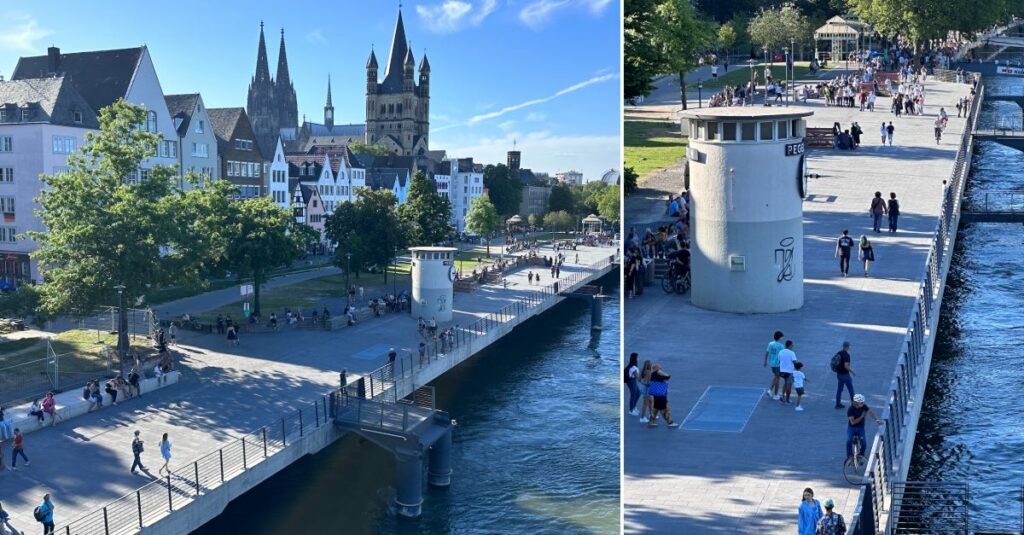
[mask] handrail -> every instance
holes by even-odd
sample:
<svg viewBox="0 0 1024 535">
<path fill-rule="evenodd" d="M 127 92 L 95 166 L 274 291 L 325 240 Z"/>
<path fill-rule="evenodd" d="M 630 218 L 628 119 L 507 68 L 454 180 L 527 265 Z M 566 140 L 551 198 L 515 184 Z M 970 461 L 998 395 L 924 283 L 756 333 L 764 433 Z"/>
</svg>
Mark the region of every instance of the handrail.
<svg viewBox="0 0 1024 535">
<path fill-rule="evenodd" d="M 887 405 L 882 414 L 883 423 L 874 434 L 859 499 L 850 523 L 849 533 L 877 533 L 882 526 L 888 526 L 894 519 L 887 518 L 883 522 L 883 515 L 888 516 L 894 482 L 900 475 L 900 465 L 905 461 L 904 446 L 916 430 L 910 428 L 908 422 L 914 410 L 920 410 L 919 404 L 924 391 L 924 363 L 941 305 L 940 295 L 955 239 L 965 181 L 969 172 L 967 159 L 973 149 L 973 132 L 984 94 L 984 85 L 979 79 L 976 84 L 976 96 L 972 102 L 968 119 L 949 182 L 945 185 L 941 209 L 915 301 L 914 310 L 910 318 L 901 353 L 891 382 Z M 860 526 L 861 521 L 871 525 Z"/>
</svg>

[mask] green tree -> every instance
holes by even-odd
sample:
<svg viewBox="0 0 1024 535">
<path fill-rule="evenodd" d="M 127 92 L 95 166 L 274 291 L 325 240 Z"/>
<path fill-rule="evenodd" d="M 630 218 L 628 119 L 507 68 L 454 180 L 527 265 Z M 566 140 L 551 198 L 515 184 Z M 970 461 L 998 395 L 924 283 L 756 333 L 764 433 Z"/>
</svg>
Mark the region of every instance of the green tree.
<svg viewBox="0 0 1024 535">
<path fill-rule="evenodd" d="M 636 191 L 638 187 L 638 175 L 632 167 L 625 167 L 624 170 L 623 182 L 625 195 L 629 195 Z"/>
<path fill-rule="evenodd" d="M 613 189 L 602 181 L 598 180 L 594 180 L 586 183 L 581 187 L 572 188 L 575 198 L 575 214 L 585 216 L 590 214 L 599 212 L 599 200 L 608 189 Z"/>
<path fill-rule="evenodd" d="M 406 202 L 398 207 L 398 216 L 406 223 L 409 233 L 408 240 L 411 245 L 428 245 L 448 239 L 451 235 L 453 230 L 451 224 L 451 204 L 449 199 L 438 194 L 436 190 L 436 184 L 421 171 L 416 171 L 413 177 Z"/>
<path fill-rule="evenodd" d="M 664 58 L 653 40 L 656 0 L 625 0 L 624 9 L 624 97 L 628 99 L 648 95 L 654 90 L 653 79 L 664 66 Z"/>
<path fill-rule="evenodd" d="M 567 211 L 560 210 L 547 213 L 544 217 L 544 225 L 550 230 L 562 231 L 569 230 L 576 228 L 575 217 Z"/>
<path fill-rule="evenodd" d="M 514 176 L 504 164 L 486 166 L 484 170 L 484 185 L 487 189 L 490 200 L 499 214 L 505 216 L 510 216 L 517 213 L 521 202 L 523 185 L 518 176 Z"/>
<path fill-rule="evenodd" d="M 735 29 L 730 22 L 721 26 L 718 31 L 718 45 L 723 52 L 727 55 L 729 54 L 736 42 L 737 38 L 737 34 Z"/>
<path fill-rule="evenodd" d="M 260 315 L 260 301 L 261 285 L 266 282 L 268 271 L 291 262 L 303 253 L 306 245 L 303 241 L 304 231 L 296 231 L 295 219 L 288 211 L 279 207 L 267 196 L 236 201 L 231 204 L 224 232 L 230 243 L 225 260 L 226 266 L 241 277 L 252 277 L 254 288 L 254 305 L 252 311 L 256 316 Z"/>
<path fill-rule="evenodd" d="M 607 187 L 602 193 L 598 201 L 598 214 L 617 224 L 620 220 L 621 209 L 620 200 L 620 192 L 618 187 Z"/>
<path fill-rule="evenodd" d="M 353 141 L 349 146 L 350 151 L 356 154 L 366 154 L 380 156 L 388 156 L 390 153 L 389 149 L 385 146 L 381 145 L 370 145 L 357 141 Z"/>
<path fill-rule="evenodd" d="M 39 315 L 39 307 L 41 296 L 40 286 L 28 284 L 21 284 L 14 292 L 6 292 L 0 293 L 0 316 L 8 318 L 26 318 L 33 317 L 34 323 L 40 325 L 45 322 L 49 317 Z"/>
<path fill-rule="evenodd" d="M 406 246 L 408 235 L 407 225 L 397 215 L 397 199 L 390 190 L 371 191 L 362 188 L 355 203 L 341 203 L 332 215 L 328 216 L 325 225 L 325 234 L 330 241 L 338 244 L 334 260 L 335 265 L 347 270 L 349 263 L 346 255 L 351 253 L 351 267 L 356 277 L 363 271 L 373 268 L 386 268 L 398 251 Z"/>
<path fill-rule="evenodd" d="M 541 222 L 541 218 L 536 214 L 529 214 L 528 218 L 527 219 L 529 225 L 534 227 L 538 226 Z"/>
<path fill-rule="evenodd" d="M 549 212 L 562 211 L 572 213 L 576 212 L 575 198 L 572 192 L 571 186 L 564 183 L 558 183 L 551 187 L 551 192 L 549 197 L 548 206 Z"/>
<path fill-rule="evenodd" d="M 683 109 L 687 109 L 685 73 L 697 66 L 698 54 L 712 43 L 712 29 L 709 23 L 700 19 L 690 0 L 663 0 L 656 8 L 657 15 L 653 33 L 654 41 L 665 60 L 666 70 L 678 74 L 680 86 L 680 95 Z"/>
<path fill-rule="evenodd" d="M 466 225 L 465 229 L 472 233 L 478 234 L 485 238 L 487 243 L 487 257 L 490 257 L 490 242 L 503 228 L 503 220 L 490 200 L 485 195 L 474 199 L 472 202 L 469 210 L 465 217 Z"/>
<path fill-rule="evenodd" d="M 79 152 L 68 156 L 66 173 L 40 177 L 44 185 L 37 199 L 39 206 L 38 214 L 46 230 L 28 233 L 40 245 L 34 256 L 44 268 L 45 283 L 41 288 L 40 310 L 45 314 L 91 314 L 98 306 L 118 301 L 114 285 L 123 284 L 126 302 L 131 303 L 149 288 L 174 281 L 189 284 L 199 271 L 193 270 L 178 271 L 185 265 L 179 251 L 192 249 L 191 245 L 174 239 L 192 238 L 175 227 L 173 214 L 179 209 L 181 197 L 172 195 L 178 172 L 172 167 L 154 166 L 140 174 L 139 169 L 144 160 L 154 155 L 159 136 L 137 127 L 145 122 L 145 109 L 120 100 L 100 111 L 100 131 L 86 135 L 86 142 Z"/>
<path fill-rule="evenodd" d="M 802 43 L 811 37 L 811 30 L 806 16 L 793 4 L 786 3 L 777 9 L 773 7 L 763 10 L 750 20 L 748 27 L 752 42 L 762 47 L 767 47 L 770 52 L 790 45 L 791 40 Z"/>
</svg>

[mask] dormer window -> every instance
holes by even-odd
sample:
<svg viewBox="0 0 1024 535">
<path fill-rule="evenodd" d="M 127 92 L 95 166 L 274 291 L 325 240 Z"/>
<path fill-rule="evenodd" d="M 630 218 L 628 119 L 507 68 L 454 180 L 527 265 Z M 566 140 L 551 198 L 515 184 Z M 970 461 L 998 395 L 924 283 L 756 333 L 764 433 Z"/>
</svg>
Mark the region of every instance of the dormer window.
<svg viewBox="0 0 1024 535">
<path fill-rule="evenodd" d="M 21 110 L 21 121 L 25 122 L 30 120 L 31 116 L 31 111 L 26 108 Z"/>
<path fill-rule="evenodd" d="M 73 119 L 76 124 L 81 124 L 83 121 L 83 116 L 82 112 L 78 111 L 74 111 L 73 114 Z"/>
<path fill-rule="evenodd" d="M 0 109 L 0 122 L 5 122 L 8 120 L 8 116 L 7 111 L 6 109 Z"/>
<path fill-rule="evenodd" d="M 203 134 L 205 131 L 205 125 L 203 120 L 199 120 L 197 124 L 196 131 L 196 133 Z"/>
</svg>

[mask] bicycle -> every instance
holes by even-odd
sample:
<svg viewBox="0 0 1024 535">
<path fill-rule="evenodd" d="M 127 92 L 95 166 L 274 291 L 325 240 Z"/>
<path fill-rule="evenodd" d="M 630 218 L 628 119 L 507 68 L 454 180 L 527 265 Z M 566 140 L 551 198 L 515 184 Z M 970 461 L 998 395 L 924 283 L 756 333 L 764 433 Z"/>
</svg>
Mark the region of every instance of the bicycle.
<svg viewBox="0 0 1024 535">
<path fill-rule="evenodd" d="M 688 292 L 690 288 L 690 273 L 687 269 L 685 273 L 679 274 L 679 269 L 676 262 L 670 261 L 669 270 L 662 279 L 662 290 L 670 294 L 674 292 L 680 294 L 684 294 Z"/>
<path fill-rule="evenodd" d="M 849 483 L 853 485 L 858 485 L 863 483 L 864 479 L 864 474 L 867 460 L 863 453 L 864 449 L 863 440 L 860 435 L 854 435 L 852 443 L 852 455 L 845 460 L 843 467 L 844 476 Z"/>
</svg>

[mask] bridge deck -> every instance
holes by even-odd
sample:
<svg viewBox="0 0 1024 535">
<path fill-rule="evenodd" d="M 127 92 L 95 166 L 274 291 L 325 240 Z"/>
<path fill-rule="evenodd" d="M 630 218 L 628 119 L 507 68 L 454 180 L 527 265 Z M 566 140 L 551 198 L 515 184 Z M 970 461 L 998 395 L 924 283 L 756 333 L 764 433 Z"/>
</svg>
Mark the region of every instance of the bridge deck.
<svg viewBox="0 0 1024 535">
<path fill-rule="evenodd" d="M 57 509 L 58 532 L 65 523 L 122 496 L 151 481 L 148 475 L 130 475 L 132 431 L 140 429 L 147 446 L 142 459 L 155 477 L 158 466 L 160 434 L 167 432 L 173 445 L 171 467 L 176 468 L 229 443 L 237 442 L 242 435 L 276 420 L 337 387 L 339 370 L 347 368 L 350 378 L 372 371 L 386 362 L 388 348 L 415 348 L 418 341 L 416 320 L 406 315 L 392 314 L 337 331 L 286 331 L 242 336 L 238 347 L 229 347 L 223 337 L 189 331 L 179 332 L 181 384 L 27 435 L 25 450 L 33 465 L 14 472 L 0 471 L 0 497 L 18 529 L 35 529 L 31 511 L 45 493 L 52 493 Z M 455 294 L 455 322 L 466 325 L 537 291 L 527 283 L 527 268 L 508 275 L 508 288 L 489 284 L 471 295 Z M 585 269 L 591 264 L 608 258 L 612 248 L 580 247 L 580 265 L 576 265 L 574 251 L 561 272 L 561 281 L 582 277 L 579 285 L 607 272 Z M 220 292 L 221 302 L 199 297 L 158 307 L 165 318 L 212 308 L 237 300 L 236 294 Z M 417 376 L 416 383 L 423 384 L 455 365 L 449 360 L 429 369 L 430 374 Z M 489 338 L 472 346 L 474 354 L 493 340 Z M 554 281 L 542 270 L 545 285 Z M 531 316 L 545 308 L 530 309 Z M 551 249 L 540 253 L 551 256 Z"/>
<path fill-rule="evenodd" d="M 630 532 L 656 531 L 693 534 L 716 533 L 794 533 L 802 489 L 812 487 L 820 500 L 830 496 L 848 520 L 855 507 L 859 489 L 847 484 L 842 474 L 845 438 L 845 412 L 833 409 L 836 381 L 827 364 L 843 340 L 851 340 L 856 388 L 879 413 L 898 358 L 940 208 L 943 180 L 949 177 L 965 122 L 953 114 L 941 144 L 935 144 L 932 125 L 940 106 L 952 111 L 957 99 L 968 93 L 968 86 L 929 81 L 925 116 L 894 118 L 889 112 L 860 112 L 855 108 L 828 108 L 814 101 L 809 126 L 828 126 L 837 121 L 845 127 L 858 120 L 865 132 L 858 151 L 811 151 L 808 170 L 824 177 L 810 182 L 810 198 L 804 202 L 805 304 L 801 310 L 779 314 L 741 315 L 717 313 L 693 307 L 685 296 L 666 295 L 656 286 L 648 287 L 642 296 L 625 302 L 625 350 L 662 364 L 673 377 L 670 383 L 670 403 L 675 420 L 696 429 L 732 425 L 729 431 L 645 429 L 635 417 L 626 416 L 624 470 L 625 531 Z M 804 413 L 760 395 L 770 382 L 770 372 L 762 366 L 766 345 L 777 328 L 793 339 L 808 378 Z M 868 279 L 855 259 L 849 278 L 841 278 L 833 255 L 835 240 L 844 227 L 855 237 L 867 233 L 873 240 L 877 260 Z M 897 193 L 902 209 L 899 234 L 872 234 L 867 209 L 875 190 Z M 879 147 L 878 125 L 893 120 L 896 147 Z M 882 98 L 877 109 L 887 111 L 889 100 Z"/>
</svg>

